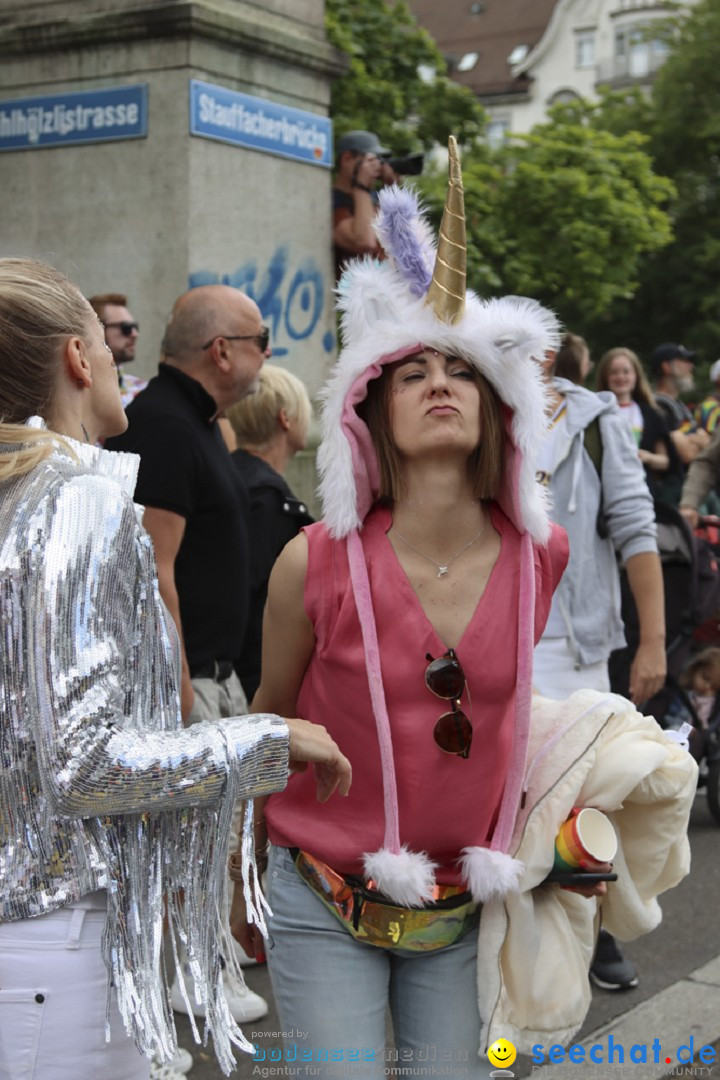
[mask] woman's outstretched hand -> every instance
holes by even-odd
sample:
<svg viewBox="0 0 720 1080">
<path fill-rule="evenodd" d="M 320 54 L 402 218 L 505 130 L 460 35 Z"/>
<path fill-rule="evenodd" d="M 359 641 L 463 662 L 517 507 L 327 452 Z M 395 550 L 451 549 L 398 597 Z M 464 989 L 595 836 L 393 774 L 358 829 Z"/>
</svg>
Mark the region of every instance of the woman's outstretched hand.
<svg viewBox="0 0 720 1080">
<path fill-rule="evenodd" d="M 341 796 L 348 795 L 352 779 L 352 767 L 323 726 L 300 719 L 289 719 L 287 722 L 290 734 L 289 763 L 291 771 L 296 772 L 305 771 L 310 763 L 315 771 L 318 801 L 323 802 L 327 801 L 336 789 Z"/>
</svg>

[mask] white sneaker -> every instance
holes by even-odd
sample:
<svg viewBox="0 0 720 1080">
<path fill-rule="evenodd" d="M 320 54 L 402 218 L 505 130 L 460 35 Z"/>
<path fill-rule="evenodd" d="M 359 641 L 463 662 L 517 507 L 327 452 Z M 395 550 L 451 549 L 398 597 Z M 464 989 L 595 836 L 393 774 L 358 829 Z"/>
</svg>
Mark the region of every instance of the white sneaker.
<svg viewBox="0 0 720 1080">
<path fill-rule="evenodd" d="M 184 1074 L 188 1073 L 192 1069 L 193 1063 L 193 1059 L 190 1053 L 182 1047 L 179 1047 L 176 1053 L 167 1065 L 177 1073 Z M 152 1058 L 152 1064 L 157 1068 L 166 1067 L 159 1062 L 157 1058 Z M 155 1076 L 151 1071 L 151 1078 Z"/>
<path fill-rule="evenodd" d="M 265 999 L 245 986 L 231 982 L 227 974 L 224 974 L 225 993 L 230 1012 L 234 1019 L 239 1024 L 255 1021 L 267 1015 L 269 1007 Z M 187 968 L 184 968 L 185 984 L 193 1015 L 197 1017 L 205 1017 L 205 1004 L 198 1004 L 195 999 L 193 979 Z M 186 1014 L 188 1010 L 182 994 L 180 982 L 181 975 L 177 973 L 169 994 L 173 1010 Z"/>
<path fill-rule="evenodd" d="M 152 1058 L 150 1065 L 150 1080 L 185 1080 L 185 1074 L 177 1070 L 170 1064 L 161 1064 Z"/>
</svg>

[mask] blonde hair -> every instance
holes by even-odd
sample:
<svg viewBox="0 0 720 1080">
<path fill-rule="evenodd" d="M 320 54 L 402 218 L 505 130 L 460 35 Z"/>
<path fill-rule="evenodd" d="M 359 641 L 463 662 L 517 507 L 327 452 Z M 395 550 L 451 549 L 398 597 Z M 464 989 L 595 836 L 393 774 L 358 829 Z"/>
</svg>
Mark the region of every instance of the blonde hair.
<svg viewBox="0 0 720 1080">
<path fill-rule="evenodd" d="M 596 390 L 609 390 L 609 377 L 610 367 L 613 361 L 621 355 L 628 359 L 636 374 L 636 383 L 632 393 L 633 400 L 648 405 L 657 410 L 658 406 L 639 358 L 635 352 L 625 347 L 616 347 L 606 352 L 602 357 L 598 365 L 596 375 Z"/>
<path fill-rule="evenodd" d="M 46 264 L 29 258 L 0 258 L 0 446 L 10 448 L 0 453 L 0 481 L 24 475 L 48 456 L 59 437 L 50 431 L 24 426 L 32 415 L 46 416 L 51 406 L 60 368 L 61 347 L 65 339 L 75 336 L 86 339 L 92 312 L 87 302 L 76 287 L 63 274 Z"/>
<path fill-rule="evenodd" d="M 275 365 L 265 364 L 261 369 L 256 392 L 248 395 L 227 410 L 226 414 L 235 432 L 239 447 L 251 447 L 257 450 L 266 449 L 278 432 L 278 415 L 283 408 L 290 418 L 297 418 L 302 430 L 307 433 L 312 415 L 312 407 L 306 388 L 299 378 L 288 371 Z"/>
</svg>

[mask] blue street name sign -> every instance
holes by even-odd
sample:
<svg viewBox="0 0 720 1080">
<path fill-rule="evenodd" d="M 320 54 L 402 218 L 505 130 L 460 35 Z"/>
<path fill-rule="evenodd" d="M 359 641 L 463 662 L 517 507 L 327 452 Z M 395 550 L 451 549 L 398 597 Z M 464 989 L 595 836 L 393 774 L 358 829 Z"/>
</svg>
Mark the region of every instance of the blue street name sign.
<svg viewBox="0 0 720 1080">
<path fill-rule="evenodd" d="M 147 136 L 147 84 L 137 84 L 106 89 L 83 91 L 0 101 L 0 150 L 22 150 L 139 138 Z"/>
<path fill-rule="evenodd" d="M 197 80 L 190 80 L 190 131 L 192 135 L 208 138 L 329 168 L 332 164 L 332 123 L 329 118 Z"/>
</svg>

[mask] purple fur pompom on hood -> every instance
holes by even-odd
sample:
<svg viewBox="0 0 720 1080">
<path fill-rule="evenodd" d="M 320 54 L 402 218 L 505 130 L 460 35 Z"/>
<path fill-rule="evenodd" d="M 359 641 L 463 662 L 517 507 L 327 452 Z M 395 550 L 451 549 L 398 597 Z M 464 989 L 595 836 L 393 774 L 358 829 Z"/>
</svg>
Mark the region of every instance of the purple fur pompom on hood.
<svg viewBox="0 0 720 1080">
<path fill-rule="evenodd" d="M 431 282 L 435 257 L 435 246 L 431 232 L 423 217 L 417 193 L 414 189 L 394 186 L 383 189 L 379 194 L 379 211 L 375 224 L 375 230 L 385 251 L 393 260 L 409 287 L 413 295 L 419 298 L 426 295 Z"/>
</svg>

